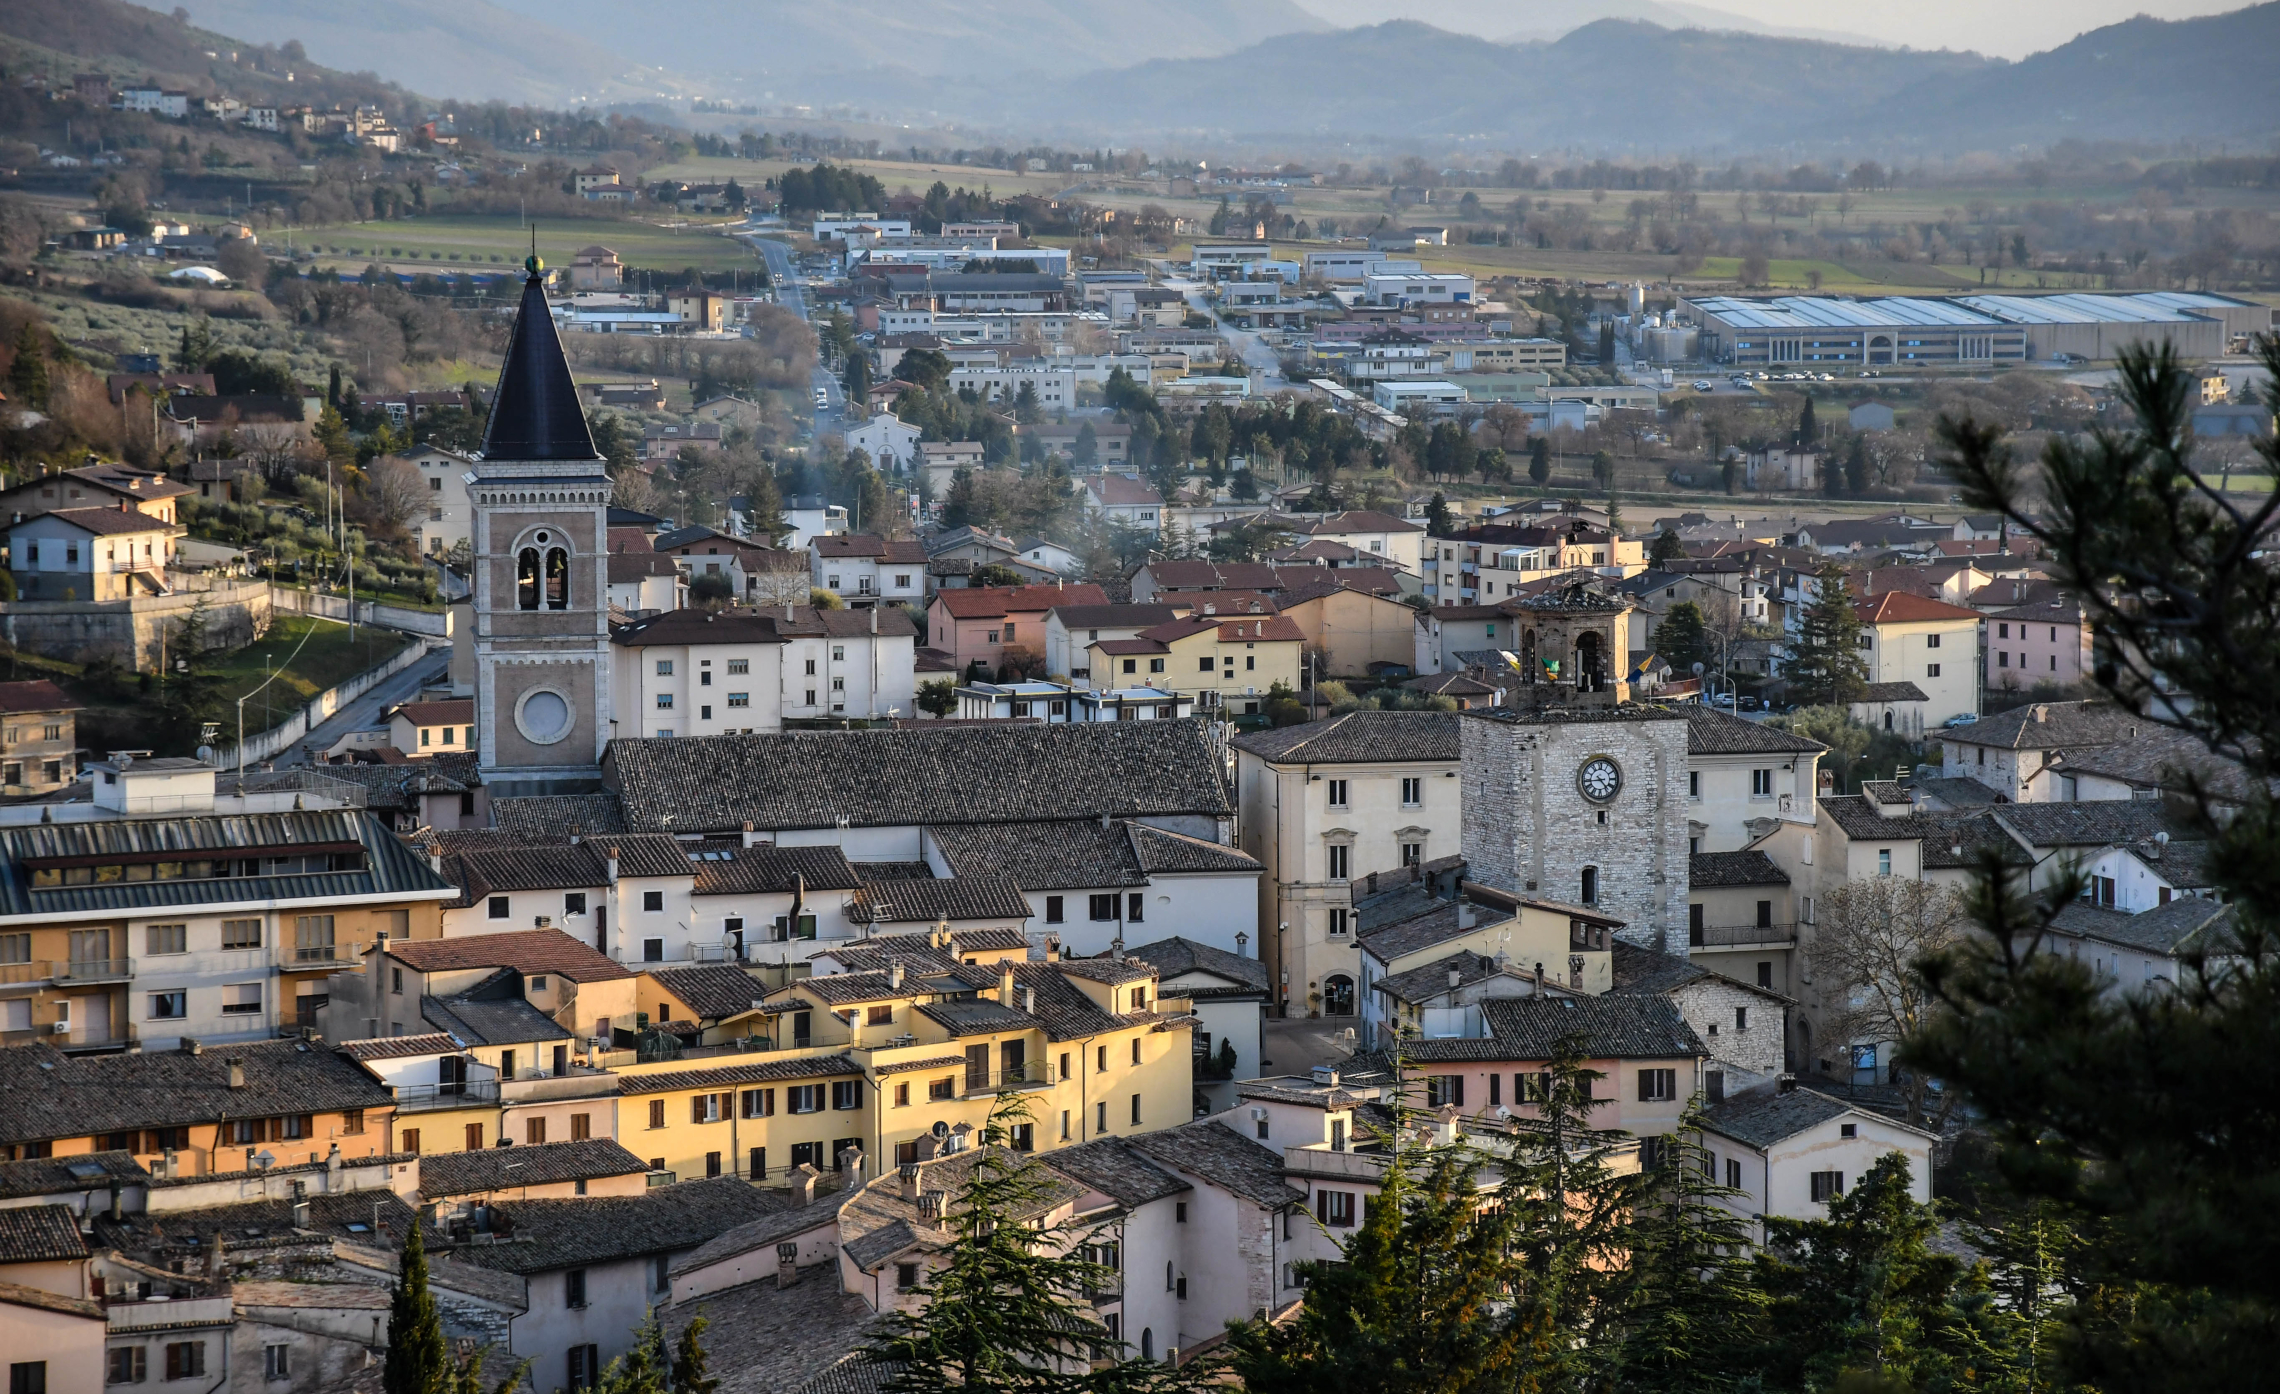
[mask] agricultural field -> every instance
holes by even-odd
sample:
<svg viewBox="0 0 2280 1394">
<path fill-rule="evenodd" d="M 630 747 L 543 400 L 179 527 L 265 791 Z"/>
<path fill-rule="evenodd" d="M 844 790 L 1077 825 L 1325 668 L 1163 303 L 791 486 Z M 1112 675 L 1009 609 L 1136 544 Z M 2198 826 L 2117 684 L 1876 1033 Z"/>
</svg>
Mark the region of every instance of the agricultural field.
<svg viewBox="0 0 2280 1394">
<path fill-rule="evenodd" d="M 518 267 L 531 248 L 532 229 L 516 216 L 454 214 L 447 211 L 406 219 L 302 228 L 292 231 L 293 246 L 314 251 L 317 265 L 354 273 L 375 261 L 395 272 L 492 275 Z M 575 250 L 596 243 L 613 248 L 628 267 L 673 274 L 692 266 L 707 273 L 755 269 L 761 262 L 746 246 L 719 231 L 733 220 L 691 217 L 662 223 L 629 219 L 541 222 L 536 229 L 537 253 L 551 266 L 566 266 Z"/>
</svg>

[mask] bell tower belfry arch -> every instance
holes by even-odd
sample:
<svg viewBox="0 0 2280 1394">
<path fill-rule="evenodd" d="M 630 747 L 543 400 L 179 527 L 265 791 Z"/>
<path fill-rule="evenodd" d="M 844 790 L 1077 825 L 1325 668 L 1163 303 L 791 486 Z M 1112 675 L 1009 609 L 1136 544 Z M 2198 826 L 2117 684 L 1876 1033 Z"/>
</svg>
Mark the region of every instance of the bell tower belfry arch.
<svg viewBox="0 0 2280 1394">
<path fill-rule="evenodd" d="M 469 476 L 474 577 L 472 604 L 477 729 L 482 777 L 494 797 L 578 791 L 593 787 L 610 727 L 611 650 L 608 626 L 607 514 L 612 489 L 605 462 L 594 446 L 546 299 L 543 263 L 533 254 L 479 456 Z"/>
</svg>

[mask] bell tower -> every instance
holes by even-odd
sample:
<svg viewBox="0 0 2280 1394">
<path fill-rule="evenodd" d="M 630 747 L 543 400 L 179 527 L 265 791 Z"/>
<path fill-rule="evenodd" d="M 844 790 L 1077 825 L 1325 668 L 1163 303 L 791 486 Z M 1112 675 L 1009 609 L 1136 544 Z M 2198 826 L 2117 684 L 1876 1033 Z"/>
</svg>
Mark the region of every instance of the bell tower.
<svg viewBox="0 0 2280 1394">
<path fill-rule="evenodd" d="M 608 628 L 607 517 L 612 482 L 591 437 L 546 299 L 542 262 L 533 254 L 478 460 L 470 474 L 474 587 L 471 609 L 476 670 L 476 713 L 482 777 L 495 797 L 581 791 L 593 788 L 610 725 L 611 651 Z"/>
</svg>

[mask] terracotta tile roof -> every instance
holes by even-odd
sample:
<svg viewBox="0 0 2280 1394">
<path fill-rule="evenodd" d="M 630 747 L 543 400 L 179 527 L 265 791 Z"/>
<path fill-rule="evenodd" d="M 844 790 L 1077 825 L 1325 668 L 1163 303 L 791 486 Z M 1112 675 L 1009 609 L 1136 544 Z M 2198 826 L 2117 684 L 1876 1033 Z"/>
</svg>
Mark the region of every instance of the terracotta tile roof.
<svg viewBox="0 0 2280 1394">
<path fill-rule="evenodd" d="M 848 904 L 847 918 L 854 923 L 934 922 L 942 919 L 959 920 L 1008 918 L 1026 920 L 1031 908 L 1016 879 L 1002 874 L 980 873 L 945 878 L 927 879 L 904 878 L 866 881 Z"/>
<path fill-rule="evenodd" d="M 1855 606 L 1860 622 L 1871 625 L 1949 620 L 1969 620 L 1975 622 L 1982 618 L 1980 612 L 1902 591 L 1892 591 L 1877 595 L 1873 601 Z"/>
<path fill-rule="evenodd" d="M 94 535 L 103 536 L 153 533 L 179 534 L 187 530 L 180 525 L 168 523 L 152 515 L 135 510 L 112 508 L 77 508 L 56 510 L 46 516 L 68 523 Z"/>
<path fill-rule="evenodd" d="M 1064 605 L 1106 605 L 1110 600 L 1102 587 L 1093 583 L 956 588 L 939 591 L 934 598 L 953 618 L 968 619 L 998 618 L 1010 613 L 1044 612 Z"/>
<path fill-rule="evenodd" d="M 443 939 L 393 941 L 386 946 L 388 955 L 424 973 L 478 968 L 507 967 L 525 973 L 556 973 L 579 983 L 631 978 L 632 971 L 560 930 L 549 928 Z"/>
<path fill-rule="evenodd" d="M 619 1073 L 619 1093 L 630 1096 L 686 1089 L 730 1088 L 771 1083 L 859 1075 L 862 1068 L 846 1054 L 838 1054 L 732 1064 L 705 1063 L 683 1070 L 643 1074 Z"/>
<path fill-rule="evenodd" d="M 1453 713 L 1359 711 L 1323 720 L 1237 736 L 1232 743 L 1239 749 L 1276 763 L 1360 763 L 1458 760 L 1460 753 L 1458 718 Z"/>
<path fill-rule="evenodd" d="M 1690 885 L 1695 888 L 1790 884 L 1790 878 L 1763 851 L 1735 851 L 1714 853 L 1695 853 L 1690 856 Z"/>
<path fill-rule="evenodd" d="M 797 877 L 807 892 L 856 890 L 861 884 L 858 874 L 837 846 L 759 846 L 731 850 L 725 857 L 709 857 L 695 864 L 694 895 L 768 894 L 792 892 Z"/>
<path fill-rule="evenodd" d="M 715 1020 L 750 1011 L 753 1002 L 767 995 L 764 986 L 750 974 L 732 963 L 686 965 L 649 969 L 647 976 L 701 1019 Z"/>
<path fill-rule="evenodd" d="M 401 703 L 390 709 L 390 715 L 400 715 L 417 726 L 446 725 L 468 725 L 474 722 L 475 704 L 472 699 L 448 700 Z"/>
<path fill-rule="evenodd" d="M 739 1178 L 721 1177 L 656 1188 L 640 1196 L 499 1202 L 493 1226 L 504 1233 L 499 1243 L 460 1246 L 452 1255 L 460 1262 L 525 1275 L 691 1249 L 730 1228 L 790 1207 L 788 1192 L 753 1187 Z"/>
<path fill-rule="evenodd" d="M 0 683 L 0 712 L 17 713 L 82 710 L 81 705 L 51 680 L 36 680 Z"/>
<path fill-rule="evenodd" d="M 150 1176 L 128 1151 L 107 1151 L 0 1163 L 0 1199 L 13 1199 L 41 1195 L 104 1190 L 115 1180 L 130 1185 L 148 1183 Z"/>
</svg>

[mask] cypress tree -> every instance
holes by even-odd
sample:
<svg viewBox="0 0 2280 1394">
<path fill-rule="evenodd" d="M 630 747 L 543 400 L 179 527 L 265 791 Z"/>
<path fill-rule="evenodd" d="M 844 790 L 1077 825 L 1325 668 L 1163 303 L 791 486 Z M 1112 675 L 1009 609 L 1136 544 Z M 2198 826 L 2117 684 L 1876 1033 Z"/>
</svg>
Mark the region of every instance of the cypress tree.
<svg viewBox="0 0 2280 1394">
<path fill-rule="evenodd" d="M 1701 1142 L 1699 1099 L 1676 1133 L 1659 1141 L 1657 1164 L 1647 1172 L 1648 1191 L 1630 1219 L 1631 1255 L 1620 1300 L 1621 1313 L 1607 1362 L 1612 1388 L 1664 1394 L 1720 1394 L 1751 1384 L 1767 1301 L 1756 1285 L 1747 1251 L 1752 1236 L 1741 1216 L 1724 1201 L 1740 1194 L 1714 1179 L 1715 1159 Z"/>
<path fill-rule="evenodd" d="M 1551 452 L 1548 438 L 1539 436 L 1532 439 L 1529 446 L 1530 460 L 1528 471 L 1530 480 L 1539 486 L 1547 484 L 1551 476 Z"/>
<path fill-rule="evenodd" d="M 15 347 L 15 357 L 8 375 L 9 393 L 20 406 L 35 410 L 45 410 L 49 404 L 50 386 L 46 348 L 37 323 L 27 321 L 20 332 Z"/>
<path fill-rule="evenodd" d="M 442 1394 L 450 1367 L 439 1311 L 431 1292 L 421 1224 L 415 1219 L 401 1257 L 400 1275 L 391 1296 L 388 1341 L 382 1376 L 382 1394 Z"/>
<path fill-rule="evenodd" d="M 1539 1116 L 1535 1127 L 1521 1136 L 1506 1167 L 1507 1206 L 1517 1219 L 1515 1242 L 1524 1278 L 1513 1288 L 1511 1321 L 1527 1334 L 1530 1354 L 1521 1387 L 1548 1390 L 1582 1388 L 1600 1378 L 1630 1246 L 1626 1230 L 1643 1188 L 1639 1176 L 1618 1174 L 1614 1166 L 1627 1141 L 1625 1134 L 1595 1126 L 1591 1114 L 1608 1099 L 1594 1096 L 1604 1075 L 1585 1066 L 1580 1038 L 1570 1036 L 1558 1042 L 1529 1097 Z"/>
<path fill-rule="evenodd" d="M 1796 438 L 1799 447 L 1809 449 L 1816 445 L 1819 435 L 1814 399 L 1809 395 L 1805 398 L 1799 417 Z"/>
</svg>

